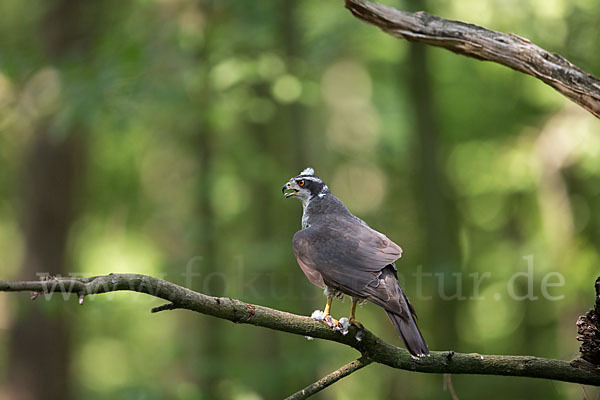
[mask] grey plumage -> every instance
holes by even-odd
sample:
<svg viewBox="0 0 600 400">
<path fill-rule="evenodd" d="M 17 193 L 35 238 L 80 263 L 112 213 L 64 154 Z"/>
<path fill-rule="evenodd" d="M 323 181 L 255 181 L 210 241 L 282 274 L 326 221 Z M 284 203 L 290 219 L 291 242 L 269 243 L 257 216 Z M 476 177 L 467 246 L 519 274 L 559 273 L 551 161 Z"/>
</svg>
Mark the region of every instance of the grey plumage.
<svg viewBox="0 0 600 400">
<path fill-rule="evenodd" d="M 287 191 L 286 197 L 298 196 L 303 202 L 303 228 L 293 236 L 293 249 L 299 264 L 306 276 L 313 284 L 349 295 L 354 298 L 365 299 L 385 309 L 394 326 L 403 339 L 409 352 L 414 356 L 429 355 L 429 350 L 416 324 L 416 313 L 398 283 L 395 262 L 402 255 L 402 249 L 383 234 L 372 229 L 365 222 L 351 214 L 342 202 L 330 192 L 326 185 L 317 177 L 311 169 L 307 169 L 287 183 L 282 190 Z"/>
</svg>

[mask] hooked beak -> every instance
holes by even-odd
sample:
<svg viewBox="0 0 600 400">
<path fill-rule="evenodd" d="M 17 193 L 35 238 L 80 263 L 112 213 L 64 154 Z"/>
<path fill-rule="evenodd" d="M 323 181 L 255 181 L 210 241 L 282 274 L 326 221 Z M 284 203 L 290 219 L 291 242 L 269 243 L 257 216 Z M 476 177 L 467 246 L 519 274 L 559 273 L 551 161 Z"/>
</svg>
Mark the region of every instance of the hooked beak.
<svg viewBox="0 0 600 400">
<path fill-rule="evenodd" d="M 292 188 L 289 182 L 288 182 L 283 186 L 282 191 L 283 195 L 284 194 L 286 199 L 290 197 L 295 196 L 298 192 L 299 190 Z"/>
</svg>

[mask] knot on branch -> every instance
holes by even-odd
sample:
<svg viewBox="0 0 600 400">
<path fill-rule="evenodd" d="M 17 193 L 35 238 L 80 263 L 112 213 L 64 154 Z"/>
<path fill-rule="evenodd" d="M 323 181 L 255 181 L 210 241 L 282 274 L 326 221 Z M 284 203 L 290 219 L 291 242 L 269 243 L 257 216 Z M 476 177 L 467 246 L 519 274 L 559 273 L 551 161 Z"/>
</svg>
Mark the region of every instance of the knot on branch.
<svg viewBox="0 0 600 400">
<path fill-rule="evenodd" d="M 578 335 L 577 340 L 582 342 L 580 348 L 581 358 L 582 358 L 595 366 L 600 368 L 600 276 L 595 283 L 596 298 L 594 308 L 590 309 L 585 315 L 579 317 L 577 323 L 577 329 Z"/>
</svg>

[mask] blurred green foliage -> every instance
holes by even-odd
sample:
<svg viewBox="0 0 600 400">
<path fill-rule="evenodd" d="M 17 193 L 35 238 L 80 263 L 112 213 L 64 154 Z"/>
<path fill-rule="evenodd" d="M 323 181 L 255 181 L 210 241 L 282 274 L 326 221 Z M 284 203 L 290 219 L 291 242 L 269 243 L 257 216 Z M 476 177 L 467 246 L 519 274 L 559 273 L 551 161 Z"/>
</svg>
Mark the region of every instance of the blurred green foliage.
<svg viewBox="0 0 600 400">
<path fill-rule="evenodd" d="M 281 198 L 280 186 L 306 166 L 312 166 L 353 212 L 403 246 L 405 253 L 398 267 L 432 349 L 439 350 L 445 334 L 452 338 L 452 351 L 521 354 L 568 359 L 577 356 L 574 320 L 590 306 L 599 261 L 600 217 L 593 212 L 600 203 L 600 131 L 598 121 L 537 80 L 494 64 L 480 62 L 437 49 L 427 49 L 433 111 L 438 122 L 436 157 L 446 187 L 437 189 L 455 211 L 454 237 L 459 257 L 448 268 L 428 261 L 437 250 L 426 245 L 430 227 L 424 224 L 418 165 L 416 108 L 405 78 L 412 62 L 408 45 L 354 19 L 340 3 L 311 0 L 275 2 L 163 0 L 105 1 L 100 14 L 87 16 L 98 23 L 89 57 L 48 61 L 39 45 L 39 25 L 47 2 L 6 0 L 0 2 L 0 229 L 1 279 L 16 279 L 25 251 L 19 215 L 27 212 L 22 202 L 22 167 L 37 125 L 43 120 L 52 126 L 56 142 L 74 125 L 86 127 L 86 166 L 77 204 L 79 214 L 69 233 L 68 254 L 77 275 L 135 272 L 159 276 L 209 294 L 231 297 L 305 315 L 323 306 L 323 295 L 304 278 L 291 252 L 291 236 L 300 227 L 300 204 Z M 27 303 L 26 295 L 0 295 L 0 384 L 8 368 L 8 332 L 13 321 L 33 307 L 66 312 L 72 329 L 71 389 L 77 399 L 181 399 L 218 398 L 244 400 L 281 398 L 356 357 L 355 352 L 338 345 L 231 323 L 182 311 L 147 313 L 159 300 L 131 293 L 114 293 L 87 299 L 83 307 L 60 301 Z M 518 34 L 570 59 L 590 73 L 600 74 L 600 3 L 587 0 L 517 1 L 443 0 L 426 4 L 431 13 Z M 447 398 L 441 376 L 414 374 L 373 364 L 315 397 L 324 399 Z M 520 398 L 537 394 L 556 399 L 583 396 L 579 385 L 503 377 L 453 376 L 454 386 L 461 398 Z M 514 273 L 527 271 L 527 255 L 534 255 L 534 300 L 516 301 L 507 295 L 507 282 Z M 402 344 L 382 311 L 368 304 L 357 314 L 365 325 L 391 343 Z M 541 295 L 541 282 L 549 271 L 563 274 L 565 286 L 549 288 L 550 295 L 565 297 L 555 302 Z M 470 273 L 491 273 L 481 284 L 478 301 Z M 445 275 L 425 276 L 418 294 L 413 274 L 419 265 L 425 273 Z M 460 290 L 467 299 L 439 300 L 441 287 L 447 296 Z M 334 303 L 334 316 L 346 315 L 351 304 Z M 455 324 L 447 327 L 438 318 L 448 312 Z M 518 293 L 527 293 L 526 281 L 521 278 Z M 402 1 L 387 4 L 406 9 Z"/>
</svg>

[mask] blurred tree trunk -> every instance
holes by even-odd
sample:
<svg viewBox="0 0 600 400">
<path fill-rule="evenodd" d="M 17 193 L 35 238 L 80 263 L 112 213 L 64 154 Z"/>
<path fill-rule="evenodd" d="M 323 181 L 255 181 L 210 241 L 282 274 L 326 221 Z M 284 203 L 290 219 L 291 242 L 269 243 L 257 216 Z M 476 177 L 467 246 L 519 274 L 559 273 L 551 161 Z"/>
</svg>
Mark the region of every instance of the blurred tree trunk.
<svg viewBox="0 0 600 400">
<path fill-rule="evenodd" d="M 451 274 L 459 271 L 459 252 L 456 227 L 456 210 L 452 198 L 448 197 L 449 188 L 440 163 L 440 149 L 443 148 L 440 138 L 439 120 L 428 62 L 429 48 L 422 44 L 409 43 L 407 85 L 410 98 L 414 107 L 416 142 L 417 171 L 415 193 L 419 194 L 420 215 L 424 225 L 425 239 L 424 272 L 443 273 L 442 278 L 434 276 L 434 288 L 443 288 L 445 293 L 450 296 L 456 292 L 456 280 Z M 431 331 L 436 335 L 431 342 L 433 349 L 450 349 L 457 344 L 457 335 L 455 326 L 457 307 L 457 301 L 443 300 L 438 293 L 433 293 L 433 309 L 437 328 Z M 423 10 L 427 7 L 423 0 L 409 0 L 409 7 L 415 10 Z"/>
<path fill-rule="evenodd" d="M 26 244 L 26 254 L 20 274 L 21 279 L 33 279 L 37 273 L 61 274 L 66 272 L 67 259 L 66 252 L 66 245 L 69 228 L 74 218 L 75 196 L 80 167 L 83 142 L 73 132 L 61 142 L 53 142 L 51 134 L 42 127 L 37 132 L 25 167 L 24 182 L 24 205 L 23 226 Z M 9 371 L 9 397 L 14 400 L 55 399 L 68 399 L 70 386 L 68 377 L 69 355 L 69 327 L 61 308 L 51 317 L 38 304 L 34 304 L 22 318 L 18 318 L 12 329 L 10 336 Z"/>
<path fill-rule="evenodd" d="M 219 270 L 220 261 L 217 256 L 217 245 L 215 239 L 214 212 L 211 200 L 213 184 L 213 177 L 212 168 L 214 161 L 213 132 L 209 125 L 205 125 L 197 137 L 197 143 L 200 171 L 198 176 L 199 194 L 198 204 L 200 233 L 200 245 L 202 260 L 202 278 L 206 283 L 208 277 Z M 222 321 L 211 318 L 204 318 L 200 321 L 196 321 L 194 331 L 202 334 L 204 348 L 199 350 L 199 354 L 192 355 L 203 362 L 199 371 L 201 375 L 197 378 L 207 399 L 214 399 L 223 398 L 219 391 L 219 384 L 227 375 L 224 370 L 223 355 L 224 354 L 221 336 L 221 329 Z M 212 284 L 208 292 L 220 296 L 226 294 Z"/>
<path fill-rule="evenodd" d="M 215 212 L 212 198 L 215 179 L 214 166 L 217 157 L 218 137 L 214 123 L 214 105 L 212 100 L 215 96 L 210 79 L 210 72 L 215 63 L 211 57 L 216 35 L 215 30 L 220 11 L 218 1 L 206 0 L 198 3 L 208 22 L 205 28 L 203 42 L 195 51 L 196 64 L 202 66 L 203 81 L 202 88 L 192 99 L 193 109 L 204 110 L 193 124 L 194 131 L 190 148 L 193 149 L 198 167 L 196 186 L 197 194 L 197 221 L 192 221 L 199 229 L 192 245 L 202 258 L 198 265 L 201 274 L 196 282 L 202 284 L 211 295 L 225 296 L 221 279 L 212 279 L 223 264 L 219 257 L 218 235 L 215 223 Z M 191 326 L 183 332 L 196 332 L 199 337 L 192 336 L 192 340 L 201 346 L 191 345 L 189 364 L 198 364 L 193 373 L 194 379 L 200 387 L 203 398 L 212 399 L 220 399 L 225 397 L 220 383 L 227 378 L 223 331 L 224 321 L 212 318 L 190 321 Z"/>
<path fill-rule="evenodd" d="M 55 121 L 56 115 L 52 114 L 36 121 L 30 148 L 23 167 L 22 182 L 23 201 L 22 212 L 22 223 L 25 240 L 25 255 L 20 277 L 24 279 L 34 279 L 37 273 L 64 274 L 69 272 L 68 265 L 67 242 L 69 229 L 75 217 L 79 183 L 85 158 L 85 129 L 79 126 L 57 128 Z M 48 304 L 48 308 L 36 304 L 17 317 L 10 334 L 8 369 L 8 397 L 13 400 L 66 399 L 71 398 L 69 374 L 70 354 L 70 328 L 60 306 Z M 80 55 L 91 48 L 89 33 L 98 17 L 89 7 L 97 9 L 99 2 L 94 0 L 78 1 L 61 0 L 48 3 L 45 15 L 40 22 L 40 36 L 43 42 L 43 49 L 48 62 L 55 66 L 69 57 Z M 56 312 L 50 316 L 47 312 L 49 307 L 57 307 Z"/>
</svg>

